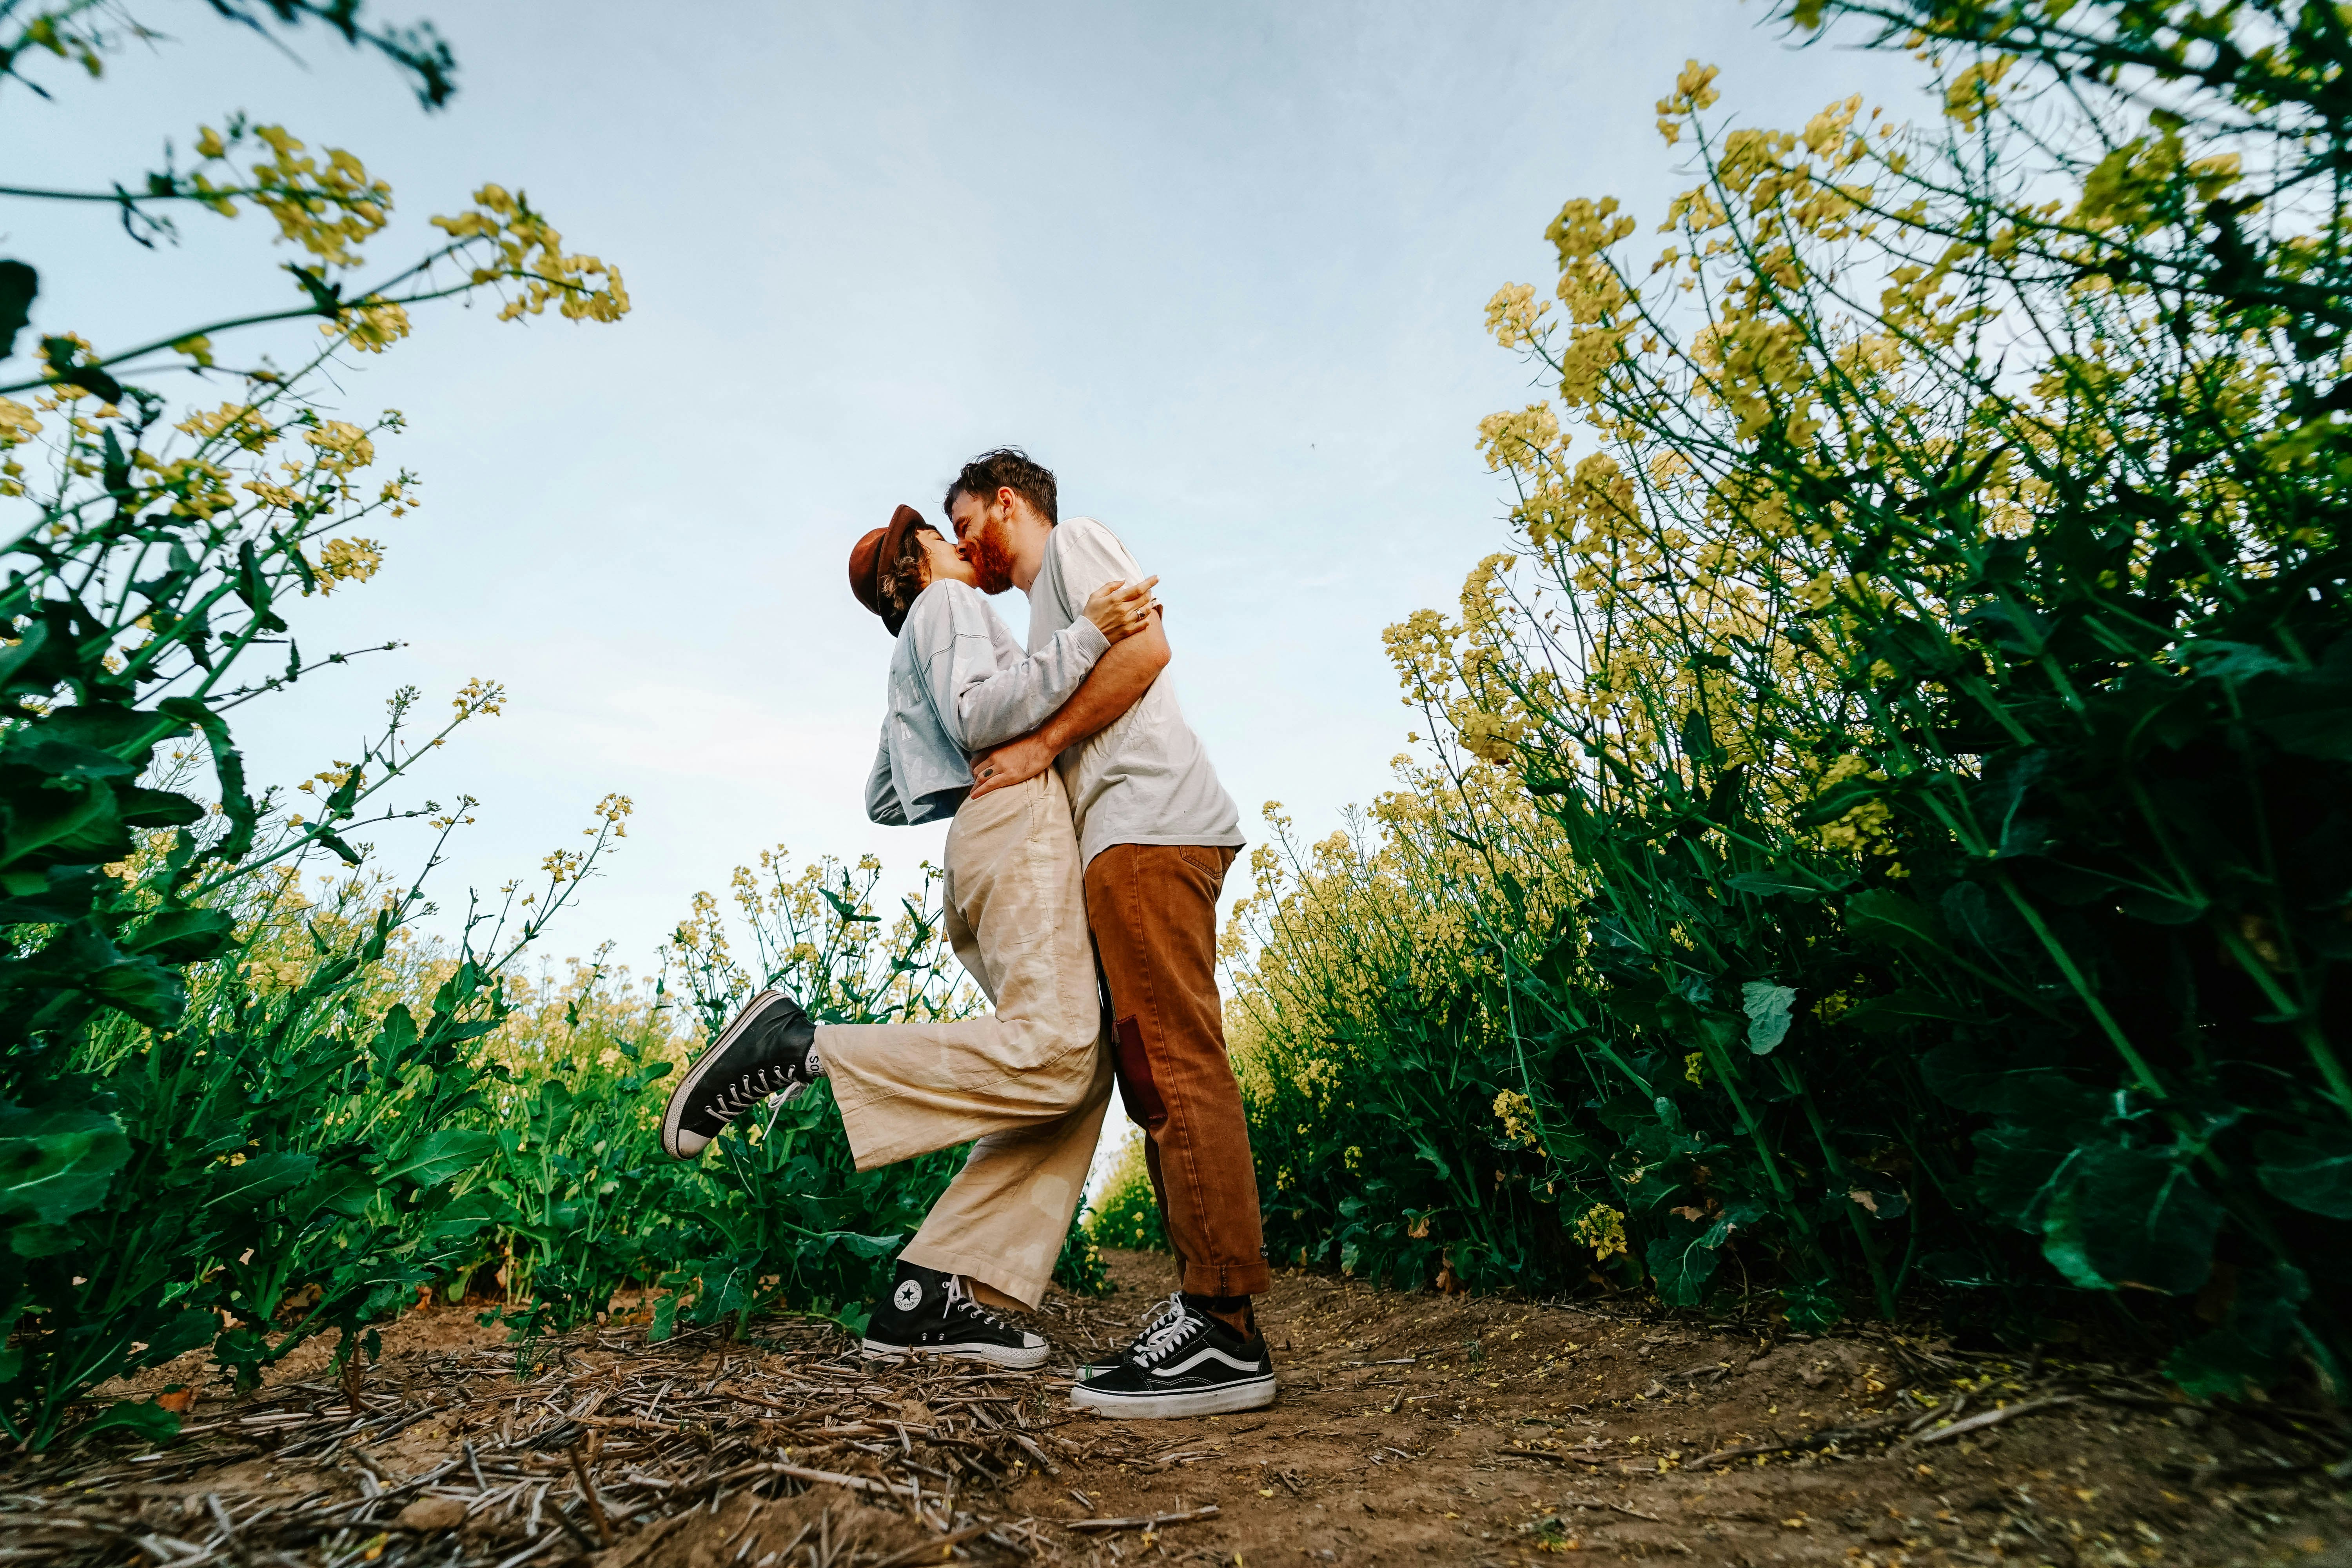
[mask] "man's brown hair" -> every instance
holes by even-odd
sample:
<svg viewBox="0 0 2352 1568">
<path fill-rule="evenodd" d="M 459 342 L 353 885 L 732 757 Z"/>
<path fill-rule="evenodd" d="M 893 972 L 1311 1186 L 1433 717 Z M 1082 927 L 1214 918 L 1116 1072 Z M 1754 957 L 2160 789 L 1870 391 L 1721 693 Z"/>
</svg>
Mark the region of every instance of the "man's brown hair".
<svg viewBox="0 0 2352 1568">
<path fill-rule="evenodd" d="M 967 494 L 982 502 L 992 501 L 999 488 L 1008 488 L 1025 500 L 1050 524 L 1057 524 L 1056 482 L 1054 474 L 1018 447 L 1005 447 L 984 452 L 966 464 L 947 489 L 944 505 L 950 515 L 958 495 Z"/>
</svg>

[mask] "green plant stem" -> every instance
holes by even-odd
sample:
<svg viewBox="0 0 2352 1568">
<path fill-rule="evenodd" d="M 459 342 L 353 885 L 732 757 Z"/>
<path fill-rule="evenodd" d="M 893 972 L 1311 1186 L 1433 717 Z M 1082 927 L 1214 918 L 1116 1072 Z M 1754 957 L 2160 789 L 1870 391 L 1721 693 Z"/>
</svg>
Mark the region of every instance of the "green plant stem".
<svg viewBox="0 0 2352 1568">
<path fill-rule="evenodd" d="M 2210 927 L 2238 966 L 2261 988 L 2283 1022 L 2288 1023 L 2327 1086 L 2327 1096 L 2348 1120 L 2352 1120 L 2352 1081 L 2320 1028 L 2313 1007 L 2298 1005 L 2280 988 L 2270 970 L 2240 932 L 2222 921 L 2215 921 Z"/>
<path fill-rule="evenodd" d="M 1995 880 L 2024 920 L 2118 1054 L 2122 1057 L 2145 1091 L 2160 1103 L 2169 1099 L 2162 1083 L 2152 1068 L 2133 1045 L 2033 905 L 2021 893 L 2005 869 L 1995 871 Z"/>
</svg>

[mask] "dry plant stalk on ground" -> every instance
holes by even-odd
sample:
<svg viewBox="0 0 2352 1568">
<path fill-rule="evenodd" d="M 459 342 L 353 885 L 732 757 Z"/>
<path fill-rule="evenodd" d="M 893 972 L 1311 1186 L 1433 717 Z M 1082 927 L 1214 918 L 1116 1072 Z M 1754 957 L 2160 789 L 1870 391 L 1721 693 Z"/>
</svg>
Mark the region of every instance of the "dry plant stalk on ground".
<svg viewBox="0 0 2352 1568">
<path fill-rule="evenodd" d="M 2128 1367 L 1960 1353 L 1919 1332 L 1884 1328 L 1815 1339 L 1582 1307 L 1396 1292 L 1294 1271 L 1281 1276 L 1262 1313 L 1286 1381 L 1273 1409 L 1217 1419 L 1117 1425 L 1066 1407 L 1066 1378 L 949 1363 L 863 1364 L 827 1325 L 772 1321 L 740 1342 L 701 1331 L 650 1345 L 640 1329 L 605 1328 L 518 1348 L 456 1312 L 422 1313 L 396 1326 L 356 1405 L 326 1373 L 196 1405 L 185 1438 L 165 1450 L 70 1452 L 0 1469 L 0 1559 L 47 1568 L 126 1563 L 478 1568 L 892 1568 L 937 1561 L 1124 1563 L 1128 1560 L 1532 1563 L 1579 1552 L 1735 1563 L 2327 1563 L 2351 1532 L 2342 1428 L 2307 1413 L 2190 1405 Z M 1114 1254 L 1121 1291 L 1103 1302 L 1053 1297 L 1035 1320 L 1068 1364 L 1120 1340 L 1166 1275 L 1163 1257 Z"/>
</svg>

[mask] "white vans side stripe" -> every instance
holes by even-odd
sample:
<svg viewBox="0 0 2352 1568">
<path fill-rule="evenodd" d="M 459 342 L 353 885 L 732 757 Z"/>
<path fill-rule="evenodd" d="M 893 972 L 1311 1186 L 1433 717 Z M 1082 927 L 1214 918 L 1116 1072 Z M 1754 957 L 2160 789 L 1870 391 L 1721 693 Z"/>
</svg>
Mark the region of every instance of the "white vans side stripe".
<svg viewBox="0 0 2352 1568">
<path fill-rule="evenodd" d="M 1205 1347 L 1180 1364 L 1171 1367 L 1152 1369 L 1150 1375 L 1156 1378 L 1168 1378 L 1179 1376 L 1213 1358 L 1239 1372 L 1255 1373 L 1260 1370 L 1260 1363 L 1255 1360 L 1247 1361 L 1238 1360 L 1212 1346 Z"/>
</svg>

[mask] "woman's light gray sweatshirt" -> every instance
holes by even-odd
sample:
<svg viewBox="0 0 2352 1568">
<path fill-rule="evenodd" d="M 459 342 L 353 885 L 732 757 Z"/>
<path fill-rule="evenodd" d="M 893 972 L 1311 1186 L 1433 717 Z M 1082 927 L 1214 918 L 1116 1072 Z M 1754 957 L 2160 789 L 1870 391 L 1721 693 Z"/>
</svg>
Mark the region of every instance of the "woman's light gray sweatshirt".
<svg viewBox="0 0 2352 1568">
<path fill-rule="evenodd" d="M 917 825 L 951 817 L 973 786 L 967 756 L 1034 730 L 1066 702 L 1110 645 L 1093 622 L 1081 616 L 1031 656 L 977 591 L 961 582 L 945 578 L 926 587 L 909 606 L 888 671 L 888 709 L 866 795 L 869 818 L 882 825 Z"/>
</svg>

